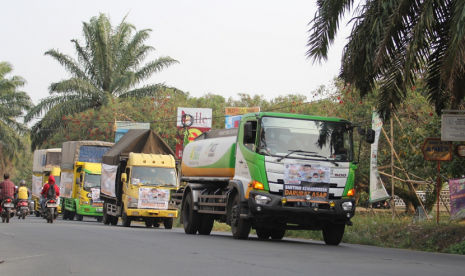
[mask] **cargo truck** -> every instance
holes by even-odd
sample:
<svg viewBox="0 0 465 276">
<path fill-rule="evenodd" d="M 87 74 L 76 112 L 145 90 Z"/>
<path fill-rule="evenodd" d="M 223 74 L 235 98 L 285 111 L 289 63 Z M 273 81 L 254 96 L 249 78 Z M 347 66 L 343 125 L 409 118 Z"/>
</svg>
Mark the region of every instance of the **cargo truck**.
<svg viewBox="0 0 465 276">
<path fill-rule="evenodd" d="M 39 203 L 41 195 L 40 194 L 44 184 L 47 183 L 49 175 L 53 175 L 56 179 L 56 183 L 59 183 L 60 175 L 61 148 L 50 148 L 52 149 L 34 150 L 33 161 L 32 192 L 32 196 L 31 199 L 33 203 L 34 212 L 37 218 L 40 216 L 41 207 Z M 57 208 L 59 213 L 61 212 L 61 208 Z"/>
<path fill-rule="evenodd" d="M 325 243 L 331 245 L 338 245 L 342 240 L 346 225 L 352 225 L 351 220 L 355 213 L 355 203 L 354 176 L 357 164 L 354 159 L 353 132 L 355 125 L 344 119 L 280 113 L 259 112 L 242 115 L 238 128 L 208 131 L 198 137 L 184 148 L 182 157 L 181 180 L 185 184 L 174 194 L 174 201 L 181 206 L 180 221 L 183 225 L 185 233 L 206 235 L 210 234 L 215 220 L 230 225 L 233 237 L 237 239 L 246 239 L 251 229 L 255 229 L 259 239 L 283 239 L 286 230 L 313 230 L 322 231 Z M 373 143 L 374 131 L 363 129 L 366 142 Z"/>
<path fill-rule="evenodd" d="M 82 221 L 84 217 L 90 217 L 95 218 L 99 221 L 102 221 L 102 203 L 99 196 L 100 190 L 101 164 L 103 154 L 107 152 L 114 144 L 113 142 L 93 141 L 70 141 L 62 143 L 61 175 L 60 184 L 60 193 L 62 213 L 62 218 L 65 219 Z"/>
<path fill-rule="evenodd" d="M 159 227 L 162 222 L 165 229 L 171 229 L 173 225 L 173 219 L 178 216 L 178 208 L 171 201 L 171 195 L 177 190 L 177 180 L 175 155 L 171 148 L 152 130 L 146 130 L 130 129 L 102 158 L 102 168 L 101 191 L 100 196 L 103 201 L 103 224 L 117 225 L 119 217 L 124 227 L 129 227 L 132 221 L 144 222 L 146 227 Z"/>
</svg>

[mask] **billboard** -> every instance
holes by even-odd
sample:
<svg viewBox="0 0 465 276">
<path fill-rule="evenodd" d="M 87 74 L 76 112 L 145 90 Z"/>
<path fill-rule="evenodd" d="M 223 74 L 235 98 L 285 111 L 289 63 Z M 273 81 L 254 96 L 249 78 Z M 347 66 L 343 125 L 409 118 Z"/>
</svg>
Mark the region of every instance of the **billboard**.
<svg viewBox="0 0 465 276">
<path fill-rule="evenodd" d="M 191 116 L 193 121 L 191 123 L 190 127 L 205 128 L 210 128 L 211 130 L 212 124 L 212 109 L 210 108 L 194 108 L 178 107 L 177 114 L 177 127 L 183 127 L 182 120 L 183 115 L 187 114 Z"/>
<path fill-rule="evenodd" d="M 123 121 L 116 121 L 115 141 L 115 143 L 119 141 L 124 134 L 128 132 L 129 129 L 150 129 L 150 123 L 142 123 Z"/>
<path fill-rule="evenodd" d="M 235 128 L 239 127 L 239 123 L 241 119 L 241 115 L 249 113 L 258 112 L 260 111 L 260 107 L 226 107 L 225 110 L 225 128 L 228 129 Z"/>
</svg>

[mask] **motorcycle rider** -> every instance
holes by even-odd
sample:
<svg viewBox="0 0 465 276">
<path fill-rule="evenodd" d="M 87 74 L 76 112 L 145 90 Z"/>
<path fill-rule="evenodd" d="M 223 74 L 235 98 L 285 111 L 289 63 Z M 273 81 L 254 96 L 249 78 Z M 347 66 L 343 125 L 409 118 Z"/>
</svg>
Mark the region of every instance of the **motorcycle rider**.
<svg viewBox="0 0 465 276">
<path fill-rule="evenodd" d="M 17 192 L 17 196 L 15 199 L 14 207 L 15 205 L 15 208 L 20 200 L 28 200 L 30 193 L 29 189 L 26 186 L 26 182 L 25 180 L 21 180 L 19 184 L 19 187 Z"/>
<path fill-rule="evenodd" d="M 2 204 L 4 199 L 8 197 L 13 198 L 14 198 L 14 194 L 16 193 L 16 189 L 14 184 L 10 179 L 9 181 L 10 175 L 9 173 L 4 173 L 4 181 L 0 182 L 0 200 L 1 206 Z"/>
<path fill-rule="evenodd" d="M 42 197 L 40 198 L 41 202 L 40 202 L 42 210 L 43 212 L 45 209 L 45 202 L 50 199 L 52 199 L 52 198 L 48 198 L 47 193 L 48 195 L 48 191 L 51 187 L 55 189 L 55 198 L 53 198 L 54 199 L 60 195 L 59 187 L 55 184 L 55 179 L 53 175 L 50 175 L 48 179 L 48 181 L 44 186 L 41 192 Z"/>
</svg>

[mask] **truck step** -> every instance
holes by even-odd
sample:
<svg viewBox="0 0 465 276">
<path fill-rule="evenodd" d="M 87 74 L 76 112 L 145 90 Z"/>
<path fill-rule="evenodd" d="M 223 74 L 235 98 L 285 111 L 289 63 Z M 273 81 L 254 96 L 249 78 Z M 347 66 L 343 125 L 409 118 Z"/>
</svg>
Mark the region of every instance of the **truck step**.
<svg viewBox="0 0 465 276">
<path fill-rule="evenodd" d="M 226 207 L 227 205 L 227 203 L 211 203 L 203 202 L 199 202 L 198 205 L 201 206 L 213 206 Z"/>
<path fill-rule="evenodd" d="M 198 213 L 202 213 L 215 214 L 225 215 L 228 213 L 225 211 L 220 211 L 204 210 L 198 210 Z"/>
</svg>

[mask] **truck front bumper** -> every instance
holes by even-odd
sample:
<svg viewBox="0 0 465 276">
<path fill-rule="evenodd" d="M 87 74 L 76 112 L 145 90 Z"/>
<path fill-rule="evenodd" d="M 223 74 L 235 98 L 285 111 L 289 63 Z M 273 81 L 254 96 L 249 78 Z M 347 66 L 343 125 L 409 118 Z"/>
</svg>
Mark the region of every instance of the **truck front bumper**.
<svg viewBox="0 0 465 276">
<path fill-rule="evenodd" d="M 292 202 L 282 203 L 282 196 L 267 193 L 263 193 L 254 191 L 250 191 L 248 200 L 249 218 L 253 218 L 259 222 L 287 223 L 303 225 L 300 229 L 305 229 L 307 224 L 308 229 L 314 228 L 318 228 L 327 222 L 341 222 L 351 225 L 350 219 L 355 215 L 355 199 L 351 198 L 333 199 L 328 200 L 334 202 L 334 206 L 332 207 L 328 204 L 313 204 L 305 202 L 303 203 Z M 268 196 L 271 199 L 268 203 L 264 204 L 257 203 L 254 199 L 256 195 Z M 343 204 L 352 206 L 349 211 L 343 208 Z"/>
<path fill-rule="evenodd" d="M 152 218 L 161 217 L 169 217 L 174 218 L 178 217 L 178 211 L 176 210 L 167 210 L 147 209 L 135 209 L 129 208 L 125 210 L 128 217 L 154 217 Z"/>
<path fill-rule="evenodd" d="M 100 217 L 103 216 L 103 207 L 93 207 L 89 205 L 82 205 L 77 209 L 77 213 L 84 216 Z"/>
</svg>

